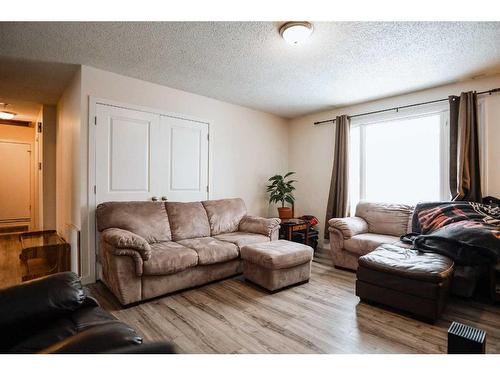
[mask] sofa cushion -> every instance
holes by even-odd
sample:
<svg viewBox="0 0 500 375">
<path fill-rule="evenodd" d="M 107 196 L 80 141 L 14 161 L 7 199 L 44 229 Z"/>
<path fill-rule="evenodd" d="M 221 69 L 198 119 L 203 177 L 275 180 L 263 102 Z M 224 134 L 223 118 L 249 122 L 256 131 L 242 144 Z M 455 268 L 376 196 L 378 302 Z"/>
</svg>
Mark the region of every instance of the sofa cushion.
<svg viewBox="0 0 500 375">
<path fill-rule="evenodd" d="M 382 244 L 391 244 L 399 241 L 399 237 L 380 234 L 370 233 L 365 233 L 354 236 L 347 240 L 344 240 L 344 249 L 348 251 L 359 255 L 363 255 L 368 253 L 374 250 Z"/>
<path fill-rule="evenodd" d="M 167 202 L 166 207 L 169 219 L 173 242 L 186 239 L 201 237 L 206 237 L 210 236 L 210 228 L 207 214 L 201 202 L 191 202 L 187 203 L 179 202 Z"/>
<path fill-rule="evenodd" d="M 241 247 L 246 245 L 265 242 L 270 242 L 270 238 L 261 234 L 250 233 L 242 232 L 230 232 L 232 233 L 227 233 L 214 236 L 218 240 L 230 242 L 236 244 L 241 250 Z"/>
<path fill-rule="evenodd" d="M 164 275 L 176 273 L 198 264 L 198 255 L 194 250 L 174 242 L 163 242 L 161 243 L 153 244 L 151 247 L 151 258 L 143 263 L 143 275 Z"/>
<path fill-rule="evenodd" d="M 97 227 L 100 232 L 110 228 L 117 228 L 129 231 L 138 235 L 145 239 L 149 243 L 154 243 L 172 240 L 169 222 L 165 206 L 162 202 L 138 202 L 108 202 L 99 204 L 96 210 Z"/>
<path fill-rule="evenodd" d="M 248 245 L 241 247 L 241 253 L 242 259 L 249 262 L 272 270 L 289 268 L 303 264 L 311 261 L 313 256 L 313 249 L 310 247 L 302 244 L 284 240 L 278 240 L 269 242 Z"/>
<path fill-rule="evenodd" d="M 414 209 L 411 205 L 382 203 L 361 202 L 357 205 L 355 216 L 363 218 L 368 224 L 369 232 L 373 233 L 396 236 L 400 236 L 407 233 L 409 219 Z"/>
<path fill-rule="evenodd" d="M 198 254 L 198 265 L 205 265 L 223 262 L 238 258 L 239 254 L 239 249 L 234 243 L 218 240 L 212 237 L 204 237 L 202 238 L 197 238 L 181 240 L 178 243 L 182 245 L 195 250 Z"/>
<path fill-rule="evenodd" d="M 235 198 L 233 199 L 211 200 L 202 202 L 203 205 L 207 213 L 211 232 L 211 236 L 213 236 L 224 233 L 234 232 L 238 231 L 239 224 L 243 217 L 246 216 L 247 212 L 243 199 Z"/>
</svg>

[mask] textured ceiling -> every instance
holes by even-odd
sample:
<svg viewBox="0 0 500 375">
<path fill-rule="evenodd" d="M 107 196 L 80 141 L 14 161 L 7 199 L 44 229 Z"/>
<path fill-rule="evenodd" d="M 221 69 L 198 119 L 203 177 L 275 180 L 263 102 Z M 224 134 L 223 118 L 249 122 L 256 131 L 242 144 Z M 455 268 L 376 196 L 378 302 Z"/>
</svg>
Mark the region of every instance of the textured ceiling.
<svg viewBox="0 0 500 375">
<path fill-rule="evenodd" d="M 483 74 L 500 73 L 500 23 L 462 23 L 316 22 L 311 38 L 301 46 L 289 46 L 280 37 L 278 31 L 279 23 L 259 22 L 184 22 L 152 23 L 46 23 L 0 23 L 0 55 L 11 58 L 63 63 L 56 68 L 67 71 L 72 67 L 64 64 L 83 64 L 265 111 L 285 117 L 290 117 L 435 86 Z M 56 82 L 47 80 L 48 91 L 57 91 Z"/>
<path fill-rule="evenodd" d="M 72 77 L 77 70 L 78 66 L 69 64 L 28 60 L 2 56 L 3 50 L 0 50 L 0 94 L 1 102 L 6 102 L 11 103 L 18 100 L 43 104 L 56 104 L 62 93 Z M 0 39 L 0 47 L 3 43 L 3 39 Z"/>
</svg>

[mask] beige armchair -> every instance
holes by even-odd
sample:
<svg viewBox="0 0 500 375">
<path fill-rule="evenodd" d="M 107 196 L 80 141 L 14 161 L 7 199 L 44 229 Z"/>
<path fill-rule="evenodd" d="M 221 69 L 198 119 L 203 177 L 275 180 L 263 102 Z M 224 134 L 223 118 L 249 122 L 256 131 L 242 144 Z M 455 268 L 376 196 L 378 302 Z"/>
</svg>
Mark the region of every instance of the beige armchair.
<svg viewBox="0 0 500 375">
<path fill-rule="evenodd" d="M 355 216 L 344 218 L 333 218 L 329 220 L 330 249 L 334 266 L 353 270 L 357 270 L 358 266 L 358 258 L 374 250 L 381 244 L 390 244 L 397 243 L 401 245 L 399 237 L 411 231 L 411 220 L 414 207 L 408 205 L 364 202 L 360 202 L 356 208 Z"/>
</svg>

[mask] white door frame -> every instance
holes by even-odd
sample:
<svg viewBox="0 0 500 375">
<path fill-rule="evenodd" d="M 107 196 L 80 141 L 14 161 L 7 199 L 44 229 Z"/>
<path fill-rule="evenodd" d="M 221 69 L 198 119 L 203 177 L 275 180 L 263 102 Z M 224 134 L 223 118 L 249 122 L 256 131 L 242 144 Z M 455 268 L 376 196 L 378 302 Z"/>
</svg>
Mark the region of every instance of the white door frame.
<svg viewBox="0 0 500 375">
<path fill-rule="evenodd" d="M 130 104 L 89 96 L 88 127 L 88 167 L 87 174 L 88 178 L 87 193 L 87 209 L 83 216 L 81 232 L 82 238 L 81 244 L 83 248 L 80 252 L 80 270 L 83 262 L 87 262 L 89 271 L 89 275 L 81 275 L 83 283 L 87 284 L 95 282 L 98 276 L 97 271 L 97 260 L 96 255 L 97 247 L 96 240 L 97 236 L 95 215 L 96 203 L 96 197 L 94 187 L 96 184 L 96 141 L 95 136 L 96 132 L 95 128 L 96 124 L 96 108 L 98 104 L 112 106 L 130 110 L 146 112 L 200 123 L 207 124 L 209 137 L 208 152 L 208 190 L 207 195 L 210 200 L 212 188 L 211 170 L 212 162 L 212 148 L 209 146 L 212 140 L 211 129 L 213 122 L 191 116 L 148 107 Z M 88 249 L 87 255 L 84 250 L 85 247 L 85 241 Z"/>
</svg>

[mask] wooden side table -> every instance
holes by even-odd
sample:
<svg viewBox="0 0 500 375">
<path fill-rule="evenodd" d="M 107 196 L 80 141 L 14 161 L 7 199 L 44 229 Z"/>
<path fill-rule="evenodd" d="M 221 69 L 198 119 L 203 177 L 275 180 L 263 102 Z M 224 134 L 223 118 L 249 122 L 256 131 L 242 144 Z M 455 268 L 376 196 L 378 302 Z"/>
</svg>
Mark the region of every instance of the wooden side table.
<svg viewBox="0 0 500 375">
<path fill-rule="evenodd" d="M 48 231 L 28 232 L 20 234 L 20 239 L 22 247 L 22 251 L 20 255 L 20 259 L 24 269 L 22 279 L 23 282 L 51 274 L 71 270 L 70 261 L 70 245 L 63 240 L 53 229 Z"/>
<path fill-rule="evenodd" d="M 305 232 L 304 244 L 308 246 L 308 235 L 310 225 L 307 221 L 299 219 L 284 219 L 281 223 L 280 231 L 284 234 L 285 239 L 289 241 L 293 241 L 293 232 Z"/>
</svg>

